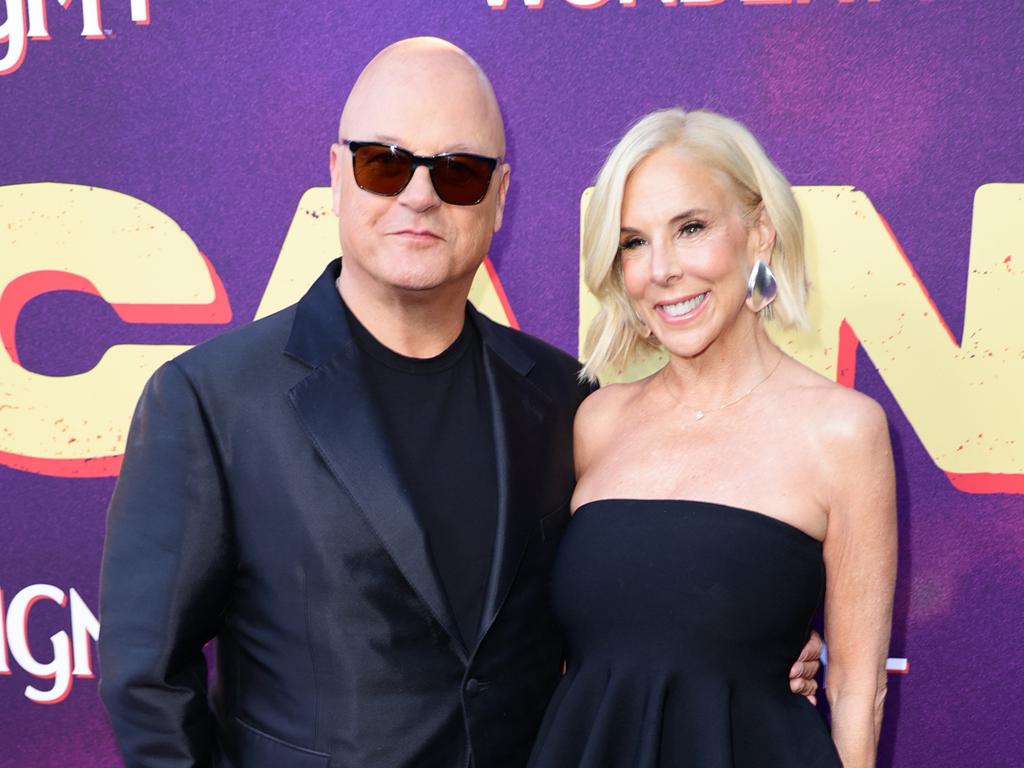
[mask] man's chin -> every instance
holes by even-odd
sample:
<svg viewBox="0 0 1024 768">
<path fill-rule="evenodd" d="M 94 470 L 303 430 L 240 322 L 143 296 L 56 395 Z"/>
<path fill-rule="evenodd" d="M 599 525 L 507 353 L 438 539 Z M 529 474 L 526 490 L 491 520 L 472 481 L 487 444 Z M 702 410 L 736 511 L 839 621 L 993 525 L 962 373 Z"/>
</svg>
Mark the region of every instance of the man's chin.
<svg viewBox="0 0 1024 768">
<path fill-rule="evenodd" d="M 439 254 L 421 253 L 417 255 L 393 252 L 367 265 L 352 263 L 353 284 L 350 288 L 357 289 L 358 284 L 365 284 L 369 290 L 383 290 L 421 297 L 425 294 L 468 291 L 479 265 L 474 263 L 457 263 L 447 257 L 439 258 Z M 376 289 L 370 288 L 370 284 L 376 284 Z"/>
<path fill-rule="evenodd" d="M 452 291 L 472 281 L 472 275 L 466 276 L 446 272 L 441 274 L 434 272 L 413 272 L 390 276 L 388 283 L 393 289 L 412 294 L 427 294 Z"/>
</svg>

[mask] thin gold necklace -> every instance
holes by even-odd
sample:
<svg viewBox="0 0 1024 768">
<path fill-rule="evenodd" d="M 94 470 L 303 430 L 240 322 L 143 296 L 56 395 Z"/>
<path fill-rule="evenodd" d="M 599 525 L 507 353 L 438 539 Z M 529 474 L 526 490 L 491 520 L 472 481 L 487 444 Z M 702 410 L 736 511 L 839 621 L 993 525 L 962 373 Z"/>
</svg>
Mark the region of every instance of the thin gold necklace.
<svg viewBox="0 0 1024 768">
<path fill-rule="evenodd" d="M 745 392 L 735 399 L 720 406 L 712 408 L 694 408 L 693 406 L 683 403 L 686 407 L 694 412 L 694 420 L 699 421 L 703 419 L 706 414 L 723 410 L 734 405 L 750 395 L 759 387 L 767 381 L 776 371 L 785 355 L 780 352 L 780 356 L 773 367 L 764 377 Z M 678 402 L 682 402 L 679 398 L 675 396 L 668 384 L 668 376 L 664 374 L 663 378 L 666 389 L 671 397 Z"/>
</svg>

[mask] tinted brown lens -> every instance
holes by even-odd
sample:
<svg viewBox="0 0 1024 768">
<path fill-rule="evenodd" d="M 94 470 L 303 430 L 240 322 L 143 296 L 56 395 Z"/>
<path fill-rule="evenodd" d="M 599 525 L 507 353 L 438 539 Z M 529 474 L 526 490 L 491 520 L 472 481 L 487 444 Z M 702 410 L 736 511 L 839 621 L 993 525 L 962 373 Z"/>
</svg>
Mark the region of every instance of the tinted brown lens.
<svg viewBox="0 0 1024 768">
<path fill-rule="evenodd" d="M 432 180 L 438 196 L 447 203 L 459 205 L 470 205 L 479 202 L 487 192 L 493 167 L 488 161 L 468 155 L 452 155 L 438 159 L 432 174 Z"/>
<path fill-rule="evenodd" d="M 354 153 L 354 174 L 356 182 L 361 188 L 374 193 L 386 195 L 394 195 L 402 189 L 411 176 L 412 158 L 382 146 L 363 146 Z"/>
</svg>

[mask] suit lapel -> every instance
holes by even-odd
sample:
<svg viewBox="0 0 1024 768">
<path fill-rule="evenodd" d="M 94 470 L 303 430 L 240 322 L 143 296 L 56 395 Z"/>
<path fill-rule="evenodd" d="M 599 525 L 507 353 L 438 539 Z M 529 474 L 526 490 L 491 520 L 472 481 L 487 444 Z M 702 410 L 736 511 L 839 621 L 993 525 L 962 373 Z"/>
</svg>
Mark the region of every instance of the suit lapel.
<svg viewBox="0 0 1024 768">
<path fill-rule="evenodd" d="M 493 622 L 511 586 L 530 538 L 536 531 L 542 510 L 538 508 L 538 480 L 545 475 L 543 464 L 547 457 L 542 445 L 554 417 L 552 400 L 526 378 L 533 365 L 533 360 L 471 308 L 484 339 L 484 357 L 492 416 L 497 470 L 498 510 L 497 531 L 490 575 L 483 610 L 481 638 Z"/>
<path fill-rule="evenodd" d="M 450 636 L 464 658 L 465 647 L 430 554 L 427 538 L 404 490 L 376 407 L 367 390 L 358 350 L 350 334 L 343 306 L 333 283 L 338 273 L 335 261 L 299 304 L 286 352 L 315 368 L 287 394 L 321 458 L 374 532 L 400 572 Z"/>
</svg>

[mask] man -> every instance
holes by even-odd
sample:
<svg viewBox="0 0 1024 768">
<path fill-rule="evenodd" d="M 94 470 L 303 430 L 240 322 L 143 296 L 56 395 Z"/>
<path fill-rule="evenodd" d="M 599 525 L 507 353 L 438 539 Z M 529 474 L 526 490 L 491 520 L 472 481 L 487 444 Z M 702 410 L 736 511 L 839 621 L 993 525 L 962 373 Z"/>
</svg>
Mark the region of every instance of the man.
<svg viewBox="0 0 1024 768">
<path fill-rule="evenodd" d="M 326 766 L 398 768 L 524 766 L 547 700 L 561 670 L 561 643 L 547 609 L 546 581 L 572 493 L 571 421 L 587 389 L 577 384 L 577 361 L 539 341 L 486 320 L 467 304 L 470 283 L 501 223 L 509 176 L 500 111 L 487 78 L 464 52 L 438 39 L 413 39 L 386 48 L 365 68 L 345 103 L 330 173 L 345 268 L 334 262 L 297 305 L 193 349 L 160 369 L 148 384 L 138 407 L 109 517 L 101 599 L 101 690 L 128 766 Z M 208 703 L 203 645 L 217 637 L 216 685 Z"/>
</svg>

